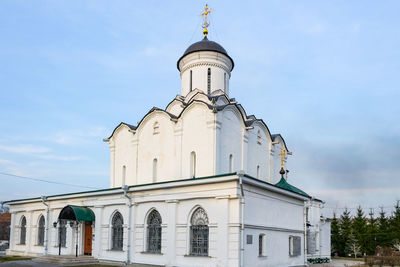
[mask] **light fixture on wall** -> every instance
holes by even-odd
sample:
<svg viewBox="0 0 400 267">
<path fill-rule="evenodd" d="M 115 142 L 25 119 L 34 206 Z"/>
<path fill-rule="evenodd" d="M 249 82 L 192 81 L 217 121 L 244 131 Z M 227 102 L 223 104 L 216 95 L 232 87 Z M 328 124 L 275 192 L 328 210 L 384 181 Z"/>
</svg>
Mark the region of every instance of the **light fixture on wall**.
<svg viewBox="0 0 400 267">
<path fill-rule="evenodd" d="M 57 222 L 53 222 L 53 227 L 56 228 L 57 226 Z"/>
</svg>

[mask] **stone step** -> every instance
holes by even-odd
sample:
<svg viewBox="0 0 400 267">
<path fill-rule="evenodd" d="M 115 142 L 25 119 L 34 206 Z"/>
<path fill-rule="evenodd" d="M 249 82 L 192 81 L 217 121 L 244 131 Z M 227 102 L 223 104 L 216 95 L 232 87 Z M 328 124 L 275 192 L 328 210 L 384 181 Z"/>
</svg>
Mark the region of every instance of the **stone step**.
<svg viewBox="0 0 400 267">
<path fill-rule="evenodd" d="M 33 259 L 33 261 L 41 263 L 51 263 L 66 264 L 66 263 L 74 265 L 75 264 L 87 264 L 98 263 L 98 260 L 90 256 L 80 256 L 76 257 L 72 255 L 59 255 L 61 256 L 55 255 L 57 256 L 51 255 L 47 255 L 49 256 L 44 256 Z"/>
</svg>

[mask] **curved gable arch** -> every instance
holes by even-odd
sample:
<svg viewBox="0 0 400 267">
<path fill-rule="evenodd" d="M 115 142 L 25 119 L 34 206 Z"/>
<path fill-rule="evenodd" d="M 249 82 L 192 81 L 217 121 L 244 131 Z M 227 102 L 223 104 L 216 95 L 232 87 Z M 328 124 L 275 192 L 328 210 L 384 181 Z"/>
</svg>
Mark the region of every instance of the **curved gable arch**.
<svg viewBox="0 0 400 267">
<path fill-rule="evenodd" d="M 183 118 L 184 114 L 191 110 L 192 109 L 196 106 L 200 106 L 200 105 L 210 110 L 212 109 L 210 105 L 202 101 L 196 100 L 194 100 L 185 107 L 179 116 L 179 118 Z"/>
<path fill-rule="evenodd" d="M 159 109 L 154 109 L 145 115 L 141 121 L 139 122 L 137 127 L 136 130 L 137 131 L 141 132 L 143 129 L 151 119 L 155 117 L 160 115 L 164 117 L 165 119 L 171 123 L 172 126 L 173 122 L 169 120 L 172 118 L 170 114 L 163 110 Z M 161 123 L 159 122 L 161 121 L 157 120 L 158 123 Z M 153 126 L 153 125 L 154 124 L 150 125 Z"/>
<path fill-rule="evenodd" d="M 227 112 L 232 112 L 236 117 L 240 123 L 243 128 L 245 128 L 246 127 L 244 119 L 239 109 L 234 105 L 226 105 L 222 110 L 222 111 Z"/>
<path fill-rule="evenodd" d="M 250 125 L 254 126 L 258 126 L 263 132 L 268 140 L 268 142 L 272 142 L 272 137 L 268 128 L 263 122 L 259 120 L 256 120 Z"/>
<path fill-rule="evenodd" d="M 113 137 L 122 130 L 125 129 L 127 129 L 129 131 L 135 131 L 136 129 L 136 127 L 132 125 L 122 122 L 113 130 L 113 131 L 111 135 L 106 139 L 103 140 L 108 141 Z"/>
<path fill-rule="evenodd" d="M 176 98 L 170 102 L 166 107 L 165 110 L 168 112 L 172 113 L 172 110 L 175 108 L 173 107 L 179 106 L 180 111 L 181 110 L 183 109 L 182 105 L 184 104 L 182 100 Z M 177 114 L 173 114 L 176 115 L 177 117 Z"/>
</svg>

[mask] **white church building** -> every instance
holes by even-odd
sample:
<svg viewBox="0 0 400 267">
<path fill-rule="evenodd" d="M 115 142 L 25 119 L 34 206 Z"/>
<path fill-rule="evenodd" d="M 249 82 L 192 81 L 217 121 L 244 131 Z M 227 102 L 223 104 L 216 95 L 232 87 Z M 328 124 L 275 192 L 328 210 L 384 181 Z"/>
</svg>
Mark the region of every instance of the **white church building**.
<svg viewBox="0 0 400 267">
<path fill-rule="evenodd" d="M 286 160 L 290 152 L 281 134 L 272 134 L 264 121 L 246 113 L 244 108 L 229 94 L 229 83 L 234 62 L 223 47 L 215 42 L 208 40 L 206 27 L 204 39 L 189 46 L 176 63 L 181 77 L 181 94 L 176 96 L 164 109 L 152 108 L 136 126 L 121 122 L 104 141 L 108 143 L 110 151 L 110 188 L 99 190 L 7 201 L 11 214 L 10 249 L 6 252 L 11 255 L 90 255 L 98 260 L 150 264 L 164 266 L 210 267 L 219 266 L 239 267 L 274 266 L 305 266 L 309 257 L 330 257 L 330 223 L 321 216 L 322 202 L 286 182 Z"/>
</svg>

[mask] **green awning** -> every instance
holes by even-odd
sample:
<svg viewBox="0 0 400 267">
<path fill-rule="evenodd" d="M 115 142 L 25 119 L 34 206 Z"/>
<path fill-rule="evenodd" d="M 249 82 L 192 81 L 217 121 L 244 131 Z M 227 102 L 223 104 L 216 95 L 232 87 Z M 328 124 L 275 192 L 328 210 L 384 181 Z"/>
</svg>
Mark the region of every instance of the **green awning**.
<svg viewBox="0 0 400 267">
<path fill-rule="evenodd" d="M 301 195 L 308 197 L 311 197 L 308 194 L 296 187 L 291 185 L 282 177 L 280 181 L 276 184 L 274 185 L 276 186 L 289 191 L 300 194 Z"/>
<path fill-rule="evenodd" d="M 61 210 L 58 220 L 59 219 L 69 220 L 80 221 L 89 221 L 87 222 L 95 221 L 95 216 L 92 210 L 86 207 L 81 206 L 69 205 L 65 207 Z"/>
</svg>

